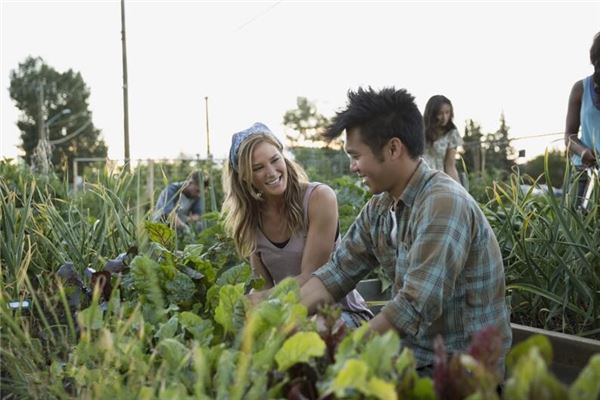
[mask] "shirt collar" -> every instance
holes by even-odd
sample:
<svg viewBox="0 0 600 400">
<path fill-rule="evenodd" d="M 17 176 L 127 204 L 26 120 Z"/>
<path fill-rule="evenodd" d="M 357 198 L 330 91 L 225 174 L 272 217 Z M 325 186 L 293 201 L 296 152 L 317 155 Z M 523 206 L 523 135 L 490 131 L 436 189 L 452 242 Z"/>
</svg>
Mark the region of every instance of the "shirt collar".
<svg viewBox="0 0 600 400">
<path fill-rule="evenodd" d="M 394 210 L 400 200 L 406 206 L 411 207 L 413 204 L 417 194 L 418 194 L 427 178 L 433 171 L 421 158 L 414 172 L 408 182 L 404 190 L 398 199 L 394 199 L 388 192 L 386 194 L 390 209 Z"/>
</svg>

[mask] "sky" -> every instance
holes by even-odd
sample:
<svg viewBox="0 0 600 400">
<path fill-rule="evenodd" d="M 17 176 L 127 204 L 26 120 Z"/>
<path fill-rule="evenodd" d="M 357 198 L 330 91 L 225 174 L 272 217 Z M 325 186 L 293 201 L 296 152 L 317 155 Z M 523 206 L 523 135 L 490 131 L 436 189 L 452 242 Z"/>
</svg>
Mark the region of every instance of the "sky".
<svg viewBox="0 0 600 400">
<path fill-rule="evenodd" d="M 375 2 L 341 1 L 290 1 L 237 2 L 125 0 L 129 94 L 129 122 L 131 159 L 150 159 L 207 156 L 206 101 L 207 97 L 210 149 L 215 158 L 226 157 L 232 134 L 261 120 L 281 138 L 290 132 L 283 124 L 283 114 L 296 106 L 296 98 L 302 95 L 315 103 L 319 112 L 329 117 L 346 104 L 347 92 L 361 86 L 405 88 L 414 95 L 422 112 L 429 96 L 441 93 L 453 101 L 456 125 L 463 133 L 466 119 L 474 119 L 486 133 L 498 130 L 500 114 L 504 113 L 515 148 L 525 149 L 528 158 L 544 152 L 545 147 L 562 148 L 562 135 L 549 135 L 563 132 L 569 91 L 576 81 L 592 73 L 588 52 L 594 35 L 600 28 L 600 2 L 464 2 L 397 1 Z M 101 130 L 111 159 L 124 159 L 120 0 L 40 1 L 0 0 L 0 158 L 19 155 L 20 134 L 16 126 L 19 114 L 8 94 L 10 72 L 28 56 L 39 56 L 60 72 L 72 69 L 81 73 L 91 93 L 89 101 L 95 126 Z M 529 139 L 523 137 L 548 135 Z"/>
</svg>

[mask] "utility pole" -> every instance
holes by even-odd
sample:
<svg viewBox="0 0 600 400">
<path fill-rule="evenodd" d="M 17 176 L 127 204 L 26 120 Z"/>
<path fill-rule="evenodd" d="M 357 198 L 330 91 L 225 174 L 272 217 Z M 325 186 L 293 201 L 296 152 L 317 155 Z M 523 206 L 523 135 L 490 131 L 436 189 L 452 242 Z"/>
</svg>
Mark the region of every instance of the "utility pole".
<svg viewBox="0 0 600 400">
<path fill-rule="evenodd" d="M 35 171 L 47 176 L 50 170 L 51 160 L 50 161 L 51 150 L 47 135 L 46 124 L 44 112 L 44 88 L 45 82 L 37 84 L 38 110 L 38 142 L 33 152 L 32 163 Z"/>
<path fill-rule="evenodd" d="M 128 114 L 128 83 L 127 66 L 126 43 L 125 13 L 125 7 L 124 0 L 121 0 L 121 14 L 122 36 L 122 53 L 123 75 L 123 95 L 124 117 L 124 149 L 125 167 L 126 171 L 130 171 L 130 148 L 129 137 Z"/>
<path fill-rule="evenodd" d="M 209 159 L 211 158 L 210 145 L 209 126 L 208 104 L 208 97 L 206 96 L 204 97 L 205 101 L 205 105 L 206 123 L 206 131 L 207 151 L 207 158 Z"/>
</svg>

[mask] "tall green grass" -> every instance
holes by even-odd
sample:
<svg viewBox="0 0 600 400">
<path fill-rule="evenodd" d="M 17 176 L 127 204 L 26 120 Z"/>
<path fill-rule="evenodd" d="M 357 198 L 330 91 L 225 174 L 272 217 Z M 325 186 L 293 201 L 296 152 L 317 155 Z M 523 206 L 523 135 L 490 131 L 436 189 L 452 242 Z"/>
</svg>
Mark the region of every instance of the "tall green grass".
<svg viewBox="0 0 600 400">
<path fill-rule="evenodd" d="M 576 179 L 567 167 L 562 196 L 557 196 L 550 183 L 544 194 L 534 194 L 539 177 L 531 182 L 531 178 L 521 176 L 518 172 L 511 175 L 509 183 L 496 182 L 493 187 L 493 199 L 484 207 L 501 247 L 504 256 L 507 278 L 507 289 L 512 301 L 512 321 L 524 324 L 599 339 L 600 335 L 600 212 L 597 182 L 588 210 L 580 210 L 576 204 Z M 521 185 L 532 182 L 531 188 L 525 193 Z M 547 162 L 545 174 L 549 177 Z"/>
</svg>

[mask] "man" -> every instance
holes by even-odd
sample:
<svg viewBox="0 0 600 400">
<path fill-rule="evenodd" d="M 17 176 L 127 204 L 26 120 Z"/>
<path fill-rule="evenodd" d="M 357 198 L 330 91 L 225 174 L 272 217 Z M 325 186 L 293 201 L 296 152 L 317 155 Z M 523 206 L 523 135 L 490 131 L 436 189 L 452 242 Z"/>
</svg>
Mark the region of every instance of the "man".
<svg viewBox="0 0 600 400">
<path fill-rule="evenodd" d="M 165 222 L 169 216 L 173 213 L 174 226 L 178 231 L 189 232 L 192 225 L 196 228 L 200 228 L 200 218 L 202 211 L 202 206 L 200 194 L 200 175 L 198 171 L 191 173 L 187 180 L 183 182 L 170 183 L 160 194 L 156 204 L 153 217 L 153 221 L 161 221 Z"/>
<path fill-rule="evenodd" d="M 359 175 L 374 194 L 362 210 L 328 263 L 319 269 L 301 288 L 301 300 L 313 313 L 319 304 L 338 301 L 374 268 L 381 265 L 394 281 L 392 299 L 369 324 L 371 329 L 381 333 L 394 328 L 400 335 L 404 344 L 413 350 L 419 368 L 426 373 L 432 367 L 434 337 L 441 334 L 450 353 L 466 350 L 474 333 L 489 325 L 497 325 L 503 337 L 503 351 L 498 371 L 503 374 L 504 357 L 512 344 L 509 314 L 505 301 L 505 277 L 500 250 L 492 229 L 476 203 L 463 187 L 447 175 L 429 168 L 420 158 L 424 149 L 423 120 L 412 96 L 404 90 L 387 88 L 377 92 L 370 88 L 350 93 L 347 108 L 336 115 L 324 136 L 331 141 L 346 130 L 346 151 L 351 158 L 351 170 Z"/>
</svg>

